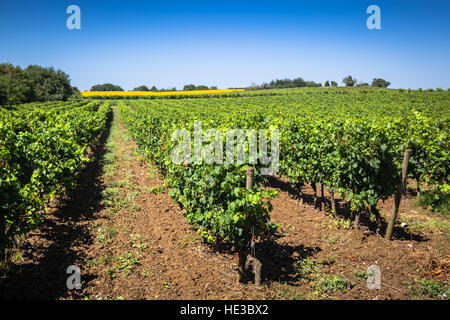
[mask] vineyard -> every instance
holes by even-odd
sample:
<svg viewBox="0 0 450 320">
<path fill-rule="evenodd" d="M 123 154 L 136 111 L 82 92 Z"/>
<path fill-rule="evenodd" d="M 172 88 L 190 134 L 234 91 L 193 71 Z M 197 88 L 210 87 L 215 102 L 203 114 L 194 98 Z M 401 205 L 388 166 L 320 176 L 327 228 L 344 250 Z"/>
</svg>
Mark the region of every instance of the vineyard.
<svg viewBox="0 0 450 320">
<path fill-rule="evenodd" d="M 399 292 L 378 293 L 383 298 L 411 298 L 414 286 L 401 283 L 419 277 L 416 271 L 409 276 L 393 276 L 396 259 L 420 263 L 420 258 L 411 258 L 419 252 L 428 254 L 426 277 L 417 283 L 421 297 L 442 298 L 449 271 L 448 213 L 439 216 L 439 227 L 420 235 L 412 229 L 405 231 L 401 225 L 405 211 L 415 211 L 413 195 L 437 193 L 448 197 L 450 174 L 450 92 L 345 88 L 303 88 L 204 95 L 200 97 L 172 96 L 149 99 L 87 100 L 68 102 L 33 103 L 2 108 L 0 115 L 0 190 L 1 208 L 0 234 L 2 261 L 11 255 L 17 241 L 45 223 L 51 201 L 76 188 L 79 177 L 92 159 L 86 156 L 90 146 L 97 143 L 100 134 L 112 130 L 106 148 L 122 148 L 121 154 L 102 161 L 106 175 L 106 190 L 100 191 L 102 203 L 109 216 L 107 226 L 120 217 L 124 219 L 115 229 L 138 230 L 130 233 L 133 253 L 117 254 L 121 241 L 117 231 L 106 234 L 92 249 L 110 257 L 102 262 L 109 272 L 101 277 L 109 289 L 103 296 L 115 298 L 111 292 L 124 292 L 110 284 L 134 273 L 135 279 L 151 277 L 154 268 L 164 268 L 153 280 L 160 281 L 165 273 L 179 273 L 180 264 L 173 263 L 170 270 L 171 255 L 197 265 L 203 263 L 200 255 L 177 252 L 198 247 L 218 253 L 220 259 L 232 259 L 231 271 L 222 269 L 226 262 L 209 263 L 226 278 L 232 273 L 241 281 L 220 280 L 208 290 L 221 291 L 214 286 L 233 286 L 229 293 L 218 292 L 213 298 L 296 298 L 298 285 L 304 298 L 374 298 L 365 287 L 349 280 L 348 272 L 332 266 L 346 264 L 337 255 L 345 258 L 355 268 L 355 261 L 363 261 L 365 254 L 388 265 L 384 279 Z M 228 156 L 227 144 L 220 142 L 230 130 L 251 130 L 258 138 L 266 134 L 267 150 L 259 150 L 252 158 L 250 137 L 244 146 L 245 156 L 240 159 L 233 147 L 231 164 L 207 160 L 212 151 Z M 199 285 L 205 293 L 213 280 L 203 273 L 197 278 L 189 276 L 176 295 L 170 295 L 170 285 L 179 275 L 164 281 L 162 288 L 126 297 L 151 298 L 207 298 L 196 293 Z M 195 153 L 192 161 L 174 162 L 174 152 L 182 139 L 173 133 L 181 130 L 189 135 L 187 147 Z M 268 165 L 255 160 L 265 158 L 279 170 L 267 176 L 263 169 Z M 150 239 L 152 271 L 143 261 L 149 258 L 149 244 L 139 240 L 147 235 Z M 426 250 L 426 236 L 436 246 L 435 253 Z M 169 254 L 164 251 L 177 235 L 184 246 L 169 245 Z M 393 211 L 400 213 L 389 229 L 388 221 Z M 281 278 L 282 270 L 291 277 L 285 287 Z M 134 172 L 133 184 L 119 183 Z M 156 245 L 152 232 L 165 238 Z M 180 226 L 188 234 L 194 234 L 187 243 Z M 157 262 L 158 253 L 165 256 L 165 263 Z M 340 274 L 322 274 L 323 268 Z M 174 225 L 182 216 L 189 225 L 180 222 Z M 313 260 L 320 251 L 324 258 Z M 84 296 L 94 297 L 89 291 L 83 291 Z M 161 197 L 172 198 L 176 206 Z M 212 272 L 208 267 L 202 266 L 204 273 Z M 155 177 L 144 178 L 149 170 Z M 92 237 L 99 239 L 95 226 Z M 357 296 L 344 296 L 353 290 Z M 94 274 L 97 268 L 86 265 Z M 427 276 L 438 269 L 439 275 Z M 157 207 L 146 209 L 154 201 Z M 358 282 L 366 276 L 360 272 Z M 114 118 L 111 130 L 109 118 Z"/>
<path fill-rule="evenodd" d="M 75 187 L 75 173 L 81 170 L 83 165 L 87 160 L 84 156 L 87 148 L 94 139 L 103 129 L 110 109 L 109 104 L 102 104 L 95 102 L 57 103 L 28 104 L 1 110 L 0 119 L 0 157 L 1 161 L 0 172 L 0 194 L 2 218 L 0 222 L 0 255 L 3 261 L 7 250 L 13 246 L 16 236 L 22 235 L 35 228 L 44 219 L 43 210 L 50 199 L 66 188 Z"/>
<path fill-rule="evenodd" d="M 409 174 L 420 185 L 421 181 L 448 189 L 450 169 L 450 142 L 449 131 L 448 96 L 433 102 L 434 110 L 422 108 L 426 101 L 408 97 L 417 107 L 406 101 L 397 107 L 388 107 L 386 100 L 397 98 L 382 92 L 370 95 L 361 91 L 349 97 L 349 91 L 330 93 L 325 106 L 320 90 L 308 94 L 277 97 L 258 97 L 221 100 L 215 99 L 203 101 L 159 102 L 119 104 L 122 117 L 132 136 L 149 160 L 165 173 L 168 183 L 172 187 L 171 194 L 186 210 L 188 219 L 201 227 L 209 240 L 218 238 L 231 241 L 240 248 L 247 246 L 251 228 L 256 228 L 259 235 L 269 222 L 268 210 L 259 205 L 275 195 L 258 188 L 252 192 L 246 190 L 245 165 L 223 166 L 212 164 L 195 163 L 191 166 L 181 166 L 170 162 L 171 152 L 175 146 L 171 134 L 177 128 L 185 128 L 193 132 L 193 121 L 201 119 L 204 131 L 215 127 L 223 131 L 234 128 L 255 129 L 279 128 L 282 139 L 280 149 L 280 174 L 297 186 L 300 193 L 302 184 L 311 184 L 314 190 L 319 183 L 351 200 L 351 208 L 358 215 L 369 206 L 375 213 L 377 202 L 393 195 L 400 175 L 404 151 L 409 148 L 412 152 Z M 264 179 L 257 167 L 255 181 L 262 183 Z"/>
</svg>

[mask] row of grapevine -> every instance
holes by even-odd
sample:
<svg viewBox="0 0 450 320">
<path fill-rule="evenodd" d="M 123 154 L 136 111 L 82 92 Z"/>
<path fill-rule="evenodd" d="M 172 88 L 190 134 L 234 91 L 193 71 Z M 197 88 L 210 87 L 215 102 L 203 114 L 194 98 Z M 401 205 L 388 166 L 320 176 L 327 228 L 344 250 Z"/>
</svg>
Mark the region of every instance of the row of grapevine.
<svg viewBox="0 0 450 320">
<path fill-rule="evenodd" d="M 353 211 L 360 212 L 369 206 L 374 209 L 379 200 L 384 200 L 393 195 L 399 178 L 404 151 L 408 148 L 412 150 L 412 154 L 409 175 L 419 181 L 425 181 L 436 184 L 449 184 L 450 138 L 448 128 L 444 123 L 437 126 L 435 122 L 413 110 L 410 116 L 401 118 L 351 119 L 335 119 L 317 120 L 306 117 L 290 119 L 286 123 L 283 137 L 284 141 L 281 153 L 282 174 L 288 177 L 290 181 L 299 185 L 306 183 L 314 184 L 319 183 L 326 185 L 333 191 L 337 191 L 351 201 Z"/>
<path fill-rule="evenodd" d="M 34 229 L 42 220 L 44 216 L 44 208 L 50 199 L 63 190 L 75 186 L 75 173 L 80 170 L 86 161 L 85 154 L 87 148 L 104 128 L 110 109 L 109 103 L 89 102 L 53 102 L 51 103 L 37 103 L 11 107 L 7 109 L 0 108 L 0 255 L 4 260 L 6 251 L 13 246 L 16 237 Z"/>
<path fill-rule="evenodd" d="M 140 147 L 142 151 L 165 175 L 165 181 L 171 187 L 170 195 L 184 210 L 185 216 L 189 222 L 200 228 L 205 239 L 210 242 L 227 241 L 233 245 L 235 249 L 245 256 L 245 248 L 251 239 L 252 235 L 257 235 L 267 228 L 270 218 L 269 213 L 272 209 L 269 200 L 275 196 L 276 192 L 262 188 L 260 184 L 263 180 L 263 176 L 257 174 L 255 188 L 247 191 L 246 184 L 246 166 L 241 164 L 209 164 L 199 161 L 188 164 L 180 165 L 172 162 L 171 153 L 178 141 L 172 141 L 171 136 L 173 131 L 179 128 L 185 128 L 191 133 L 194 125 L 192 121 L 184 121 L 189 118 L 188 109 L 181 110 L 177 108 L 149 108 L 138 103 L 132 103 L 132 108 L 120 101 L 120 113 L 122 120 L 128 128 L 134 140 Z M 234 128 L 236 123 L 230 120 L 219 122 L 203 117 L 203 129 L 216 128 L 223 132 L 230 128 Z M 258 122 L 247 121 L 248 124 L 258 125 Z M 261 165 L 255 165 L 256 172 Z M 196 116 L 201 118 L 201 110 Z"/>
</svg>

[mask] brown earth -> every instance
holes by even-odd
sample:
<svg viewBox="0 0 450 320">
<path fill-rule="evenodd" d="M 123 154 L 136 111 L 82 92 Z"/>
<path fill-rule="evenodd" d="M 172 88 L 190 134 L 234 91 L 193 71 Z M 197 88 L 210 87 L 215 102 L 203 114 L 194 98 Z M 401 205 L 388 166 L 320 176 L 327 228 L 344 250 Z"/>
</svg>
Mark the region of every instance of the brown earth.
<svg viewBox="0 0 450 320">
<path fill-rule="evenodd" d="M 314 208 L 312 201 L 312 188 L 303 188 L 304 202 L 299 204 L 296 191 L 287 183 L 275 177 L 269 178 L 269 186 L 280 191 L 273 201 L 272 223 L 279 224 L 278 232 L 256 242 L 256 256 L 262 263 L 262 286 L 256 287 L 252 282 L 252 274 L 249 268 L 247 284 L 237 283 L 237 255 L 227 247 L 213 248 L 203 243 L 193 227 L 185 221 L 181 210 L 170 198 L 158 173 L 135 154 L 136 145 L 128 138 L 126 130 L 120 122 L 119 113 L 115 110 L 112 131 L 108 141 L 109 129 L 92 154 L 93 160 L 80 175 L 78 187 L 50 208 L 46 220 L 38 230 L 29 234 L 21 246 L 21 256 L 16 257 L 9 270 L 0 279 L 0 298 L 7 299 L 276 299 L 410 299 L 418 296 L 406 285 L 409 281 L 414 286 L 414 279 L 433 278 L 441 281 L 448 279 L 450 262 L 449 235 L 436 232 L 413 233 L 397 225 L 393 241 L 389 242 L 374 232 L 374 223 L 363 220 L 360 229 L 347 227 L 344 201 L 340 198 L 338 214 L 334 217 Z M 314 284 L 326 275 L 338 275 L 347 277 L 352 283 L 349 289 L 314 294 Z M 381 290 L 368 290 L 364 279 L 358 279 L 356 275 L 371 265 L 377 265 L 381 271 Z M 66 267 L 76 265 L 81 268 L 82 290 L 68 290 L 66 286 Z M 300 261 L 318 261 L 320 277 L 310 279 L 300 275 L 294 265 Z M 403 199 L 399 216 L 419 220 L 428 219 L 410 198 L 407 204 Z M 392 203 L 392 199 L 379 205 L 380 211 L 385 218 Z"/>
</svg>

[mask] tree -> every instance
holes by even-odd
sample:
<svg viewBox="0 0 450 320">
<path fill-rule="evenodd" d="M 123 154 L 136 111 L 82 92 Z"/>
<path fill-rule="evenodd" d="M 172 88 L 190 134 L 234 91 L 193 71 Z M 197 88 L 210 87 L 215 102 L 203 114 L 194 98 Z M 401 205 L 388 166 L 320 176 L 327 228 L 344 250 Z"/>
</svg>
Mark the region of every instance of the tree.
<svg viewBox="0 0 450 320">
<path fill-rule="evenodd" d="M 333 81 L 331 81 L 331 86 L 336 87 L 338 86 L 337 82 Z"/>
<path fill-rule="evenodd" d="M 76 87 L 74 86 L 70 87 L 72 88 L 72 98 L 79 99 L 77 98 L 82 98 L 82 96 L 80 90 Z"/>
<path fill-rule="evenodd" d="M 217 90 L 218 89 L 217 86 L 212 86 L 211 85 L 210 90 Z"/>
<path fill-rule="evenodd" d="M 137 87 L 132 90 L 134 91 L 150 91 L 150 90 L 147 86 L 143 85 L 138 87 Z"/>
<path fill-rule="evenodd" d="M 197 86 L 196 90 L 209 90 L 208 86 L 204 85 L 201 85 Z"/>
<path fill-rule="evenodd" d="M 307 87 L 320 87 L 323 85 L 320 83 L 316 83 L 313 81 L 307 81 L 306 84 Z"/>
<path fill-rule="evenodd" d="M 353 79 L 352 76 L 349 76 L 345 78 L 341 81 L 347 86 L 354 86 L 356 83 L 357 82 L 356 79 Z"/>
<path fill-rule="evenodd" d="M 183 89 L 183 91 L 191 91 L 196 90 L 196 86 L 192 84 L 187 84 L 189 85 L 185 85 Z"/>
<path fill-rule="evenodd" d="M 36 65 L 30 65 L 23 72 L 32 91 L 32 101 L 40 101 L 67 100 L 72 94 L 72 89 L 69 76 L 61 70 L 55 70 L 52 67 L 46 68 Z"/>
<path fill-rule="evenodd" d="M 298 77 L 300 78 L 296 78 L 292 80 L 293 87 L 303 87 L 307 86 L 307 83 L 302 79 L 304 78 Z"/>
<path fill-rule="evenodd" d="M 0 64 L 0 104 L 16 104 L 35 101 L 43 101 L 62 100 L 66 101 L 73 93 L 69 76 L 61 70 L 55 70 L 53 67 L 47 68 L 35 65 L 29 65 L 26 69 L 22 70 L 19 66 L 15 67 L 10 64 Z"/>
<path fill-rule="evenodd" d="M 11 64 L 0 64 L 0 105 L 6 105 L 17 104 L 31 101 L 32 95 L 32 90 L 30 87 L 28 82 L 24 76 L 22 70 L 19 66 L 15 67 Z"/>
<path fill-rule="evenodd" d="M 387 88 L 391 83 L 383 79 L 379 78 L 374 78 L 372 82 L 372 87 Z"/>
<path fill-rule="evenodd" d="M 104 84 L 96 85 L 92 86 L 90 91 L 124 91 L 120 86 L 114 85 L 110 83 L 106 83 Z"/>
<path fill-rule="evenodd" d="M 329 87 L 330 85 L 329 79 L 328 81 L 327 79 L 324 85 L 325 87 Z"/>
<path fill-rule="evenodd" d="M 363 82 L 359 83 L 355 86 L 359 87 L 368 86 L 370 85 L 367 83 L 361 83 Z"/>
</svg>

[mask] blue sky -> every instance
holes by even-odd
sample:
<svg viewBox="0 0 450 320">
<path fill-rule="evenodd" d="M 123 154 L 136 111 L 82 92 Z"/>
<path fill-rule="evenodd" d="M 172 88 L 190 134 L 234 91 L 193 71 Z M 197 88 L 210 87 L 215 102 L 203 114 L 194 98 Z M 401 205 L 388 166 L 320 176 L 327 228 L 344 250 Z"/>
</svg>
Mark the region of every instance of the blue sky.
<svg viewBox="0 0 450 320">
<path fill-rule="evenodd" d="M 24 67 L 32 63 L 61 69 L 70 75 L 73 85 L 82 90 L 89 90 L 92 85 L 107 82 L 117 84 L 128 90 L 143 84 L 160 88 L 176 87 L 180 90 L 187 83 L 215 85 L 220 88 L 241 87 L 274 79 L 299 77 L 323 83 L 327 80 L 334 80 L 341 84 L 343 78 L 349 74 L 364 82 L 371 82 L 374 77 L 382 77 L 391 82 L 393 88 L 450 88 L 450 1 L 405 1 L 401 0 L 379 1 L 310 1 L 263 1 L 115 1 L 77 0 L 42 1 L 0 0 L 0 62 L 7 62 Z M 68 30 L 66 26 L 66 9 L 71 3 L 81 7 L 81 30 Z M 381 8 L 381 30 L 368 30 L 366 8 L 373 3 Z"/>
</svg>

